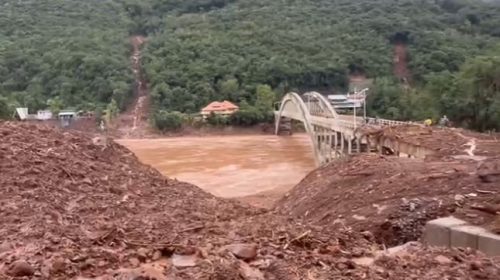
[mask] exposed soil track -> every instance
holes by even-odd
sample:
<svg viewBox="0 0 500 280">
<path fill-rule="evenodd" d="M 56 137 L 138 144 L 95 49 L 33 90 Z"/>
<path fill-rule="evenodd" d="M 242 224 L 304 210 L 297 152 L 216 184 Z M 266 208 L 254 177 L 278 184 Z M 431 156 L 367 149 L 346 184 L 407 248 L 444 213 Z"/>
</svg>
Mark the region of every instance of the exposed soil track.
<svg viewBox="0 0 500 280">
<path fill-rule="evenodd" d="M 398 43 L 394 45 L 394 53 L 393 64 L 394 62 L 393 71 L 395 76 L 400 79 L 404 79 L 407 82 L 410 77 L 410 72 L 408 68 L 408 60 L 407 45 L 403 43 Z"/>
<path fill-rule="evenodd" d="M 131 60 L 131 65 L 135 80 L 134 85 L 134 100 L 129 108 L 124 113 L 120 115 L 117 121 L 119 136 L 127 138 L 134 137 L 138 137 L 145 134 L 148 128 L 148 124 L 147 120 L 148 116 L 149 102 L 148 85 L 141 66 L 141 48 L 147 39 L 142 36 L 132 36 L 130 40 L 133 50 L 130 60 Z"/>
</svg>

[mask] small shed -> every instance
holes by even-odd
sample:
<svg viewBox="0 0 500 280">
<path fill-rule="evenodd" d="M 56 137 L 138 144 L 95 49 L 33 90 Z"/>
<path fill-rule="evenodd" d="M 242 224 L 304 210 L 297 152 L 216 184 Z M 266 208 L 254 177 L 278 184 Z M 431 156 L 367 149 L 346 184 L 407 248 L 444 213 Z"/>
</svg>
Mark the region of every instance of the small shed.
<svg viewBox="0 0 500 280">
<path fill-rule="evenodd" d="M 73 110 L 64 110 L 60 112 L 59 111 L 58 118 L 60 119 L 62 128 L 63 127 L 67 127 L 75 120 L 77 116 L 77 112 Z"/>
<path fill-rule="evenodd" d="M 16 108 L 16 112 L 20 120 L 25 120 L 29 118 L 28 109 L 29 108 Z"/>
<path fill-rule="evenodd" d="M 53 115 L 51 111 L 49 110 L 38 110 L 37 112 L 36 119 L 39 120 L 47 120 L 52 119 Z"/>
</svg>

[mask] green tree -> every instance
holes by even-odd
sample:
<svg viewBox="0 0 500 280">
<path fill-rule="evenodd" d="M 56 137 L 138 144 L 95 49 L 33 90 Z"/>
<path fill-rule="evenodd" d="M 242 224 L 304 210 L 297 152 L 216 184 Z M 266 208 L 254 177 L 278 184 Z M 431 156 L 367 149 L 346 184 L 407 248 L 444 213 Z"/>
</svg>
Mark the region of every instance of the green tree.
<svg viewBox="0 0 500 280">
<path fill-rule="evenodd" d="M 119 111 L 119 109 L 115 100 L 113 98 L 110 103 L 106 106 L 105 115 L 107 124 L 109 125 L 112 121 L 118 115 Z"/>
<path fill-rule="evenodd" d="M 452 102 L 453 106 L 449 109 L 453 115 L 460 121 L 466 124 L 471 128 L 483 131 L 489 129 L 500 128 L 500 56 L 480 56 L 469 61 L 464 65 L 456 77 L 456 85 L 454 94 L 450 94 L 449 99 L 456 99 Z"/>
<path fill-rule="evenodd" d="M 52 98 L 47 101 L 47 105 L 48 105 L 51 112 L 55 115 L 57 115 L 63 108 L 64 110 L 64 105 L 60 97 L 59 96 L 55 96 L 57 97 Z"/>
<path fill-rule="evenodd" d="M 163 132 L 172 131 L 176 131 L 183 127 L 182 126 L 183 118 L 181 113 L 177 112 L 172 112 L 161 110 L 154 114 L 153 120 L 156 128 Z"/>
<path fill-rule="evenodd" d="M 220 94 L 221 94 L 223 98 L 221 99 L 229 99 L 234 101 L 238 101 L 235 99 L 238 97 L 239 89 L 239 85 L 237 80 L 233 78 L 232 78 L 221 82 L 219 88 L 220 86 Z"/>
<path fill-rule="evenodd" d="M 274 103 L 276 100 L 276 95 L 274 91 L 272 90 L 270 86 L 266 85 L 258 85 L 256 91 L 256 97 L 257 95 L 256 104 L 254 105 L 262 110 L 267 111 L 272 111 L 274 107 Z"/>
<path fill-rule="evenodd" d="M 222 115 L 216 114 L 213 112 L 211 112 L 207 119 L 206 118 L 207 123 L 213 126 L 223 126 L 228 124 L 229 122 L 228 117 Z"/>
<path fill-rule="evenodd" d="M 247 104 L 243 104 L 238 111 L 230 116 L 230 123 L 234 125 L 241 126 L 250 126 L 258 124 L 266 120 L 266 116 L 265 112 L 254 106 L 251 106 Z"/>
<path fill-rule="evenodd" d="M 5 97 L 1 97 L 0 95 L 0 119 L 9 119 L 12 115 L 11 109 L 8 103 L 8 101 Z"/>
</svg>

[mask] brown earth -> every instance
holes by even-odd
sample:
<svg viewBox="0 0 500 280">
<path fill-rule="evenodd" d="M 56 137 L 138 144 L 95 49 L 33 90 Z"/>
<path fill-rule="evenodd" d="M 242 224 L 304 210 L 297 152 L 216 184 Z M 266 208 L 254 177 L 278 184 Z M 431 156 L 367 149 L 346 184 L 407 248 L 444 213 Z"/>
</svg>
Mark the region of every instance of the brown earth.
<svg viewBox="0 0 500 280">
<path fill-rule="evenodd" d="M 148 84 L 142 69 L 141 62 L 141 47 L 147 40 L 147 38 L 140 36 L 134 36 L 129 39 L 133 50 L 130 58 L 132 71 L 134 76 L 134 100 L 124 113 L 123 113 L 113 122 L 113 126 L 109 128 L 111 134 L 118 137 L 127 138 L 139 138 L 152 133 L 151 129 L 148 124 L 149 101 L 149 91 Z"/>
<path fill-rule="evenodd" d="M 415 245 L 397 252 L 381 252 L 373 234 L 368 231 L 361 232 L 347 224 L 337 223 L 333 226 L 317 225 L 285 214 L 253 208 L 235 201 L 217 198 L 192 185 L 163 177 L 157 171 L 141 164 L 130 151 L 108 139 L 88 137 L 81 133 L 57 131 L 49 127 L 7 122 L 0 124 L 0 172 L 0 279 L 250 279 L 444 279 L 497 279 L 500 272 L 499 262 L 466 250 L 441 250 Z M 495 164 L 481 168 L 487 180 L 495 180 Z M 343 172 L 351 172 L 348 165 Z"/>
<path fill-rule="evenodd" d="M 421 125 L 408 124 L 399 126 L 383 126 L 370 125 L 359 128 L 364 134 L 372 136 L 374 139 L 387 138 L 402 143 L 406 143 L 415 146 L 422 147 L 433 152 L 432 157 L 455 156 L 465 155 L 486 156 L 491 156 L 500 155 L 500 139 L 493 135 L 484 134 L 473 132 L 458 128 L 425 127 Z"/>
<path fill-rule="evenodd" d="M 360 231 L 368 230 L 374 233 L 379 242 L 392 246 L 419 239 L 423 227 L 428 220 L 452 214 L 478 225 L 485 225 L 500 233 L 500 224 L 496 224 L 500 219 L 495 213 L 484 209 L 496 208 L 500 200 L 499 188 L 500 178 L 487 181 L 480 177 L 476 161 L 447 159 L 428 161 L 366 154 L 357 156 L 346 162 L 337 162 L 312 172 L 277 204 L 280 212 L 303 218 L 310 222 L 333 227 L 344 224 Z M 500 171 L 496 166 L 489 174 L 493 174 Z"/>
<path fill-rule="evenodd" d="M 393 69 L 393 72 L 395 76 L 401 79 L 409 79 L 410 75 L 410 73 L 408 67 L 408 56 L 407 45 L 405 44 L 399 43 L 394 45 Z"/>
<path fill-rule="evenodd" d="M 374 233 L 378 242 L 392 246 L 419 239 L 423 227 L 428 220 L 453 214 L 474 224 L 484 226 L 495 232 L 500 233 L 500 191 L 498 187 L 500 183 L 500 141 L 493 136 L 470 132 L 459 129 L 432 128 L 420 126 L 409 125 L 396 127 L 366 128 L 364 132 L 373 136 L 391 139 L 432 150 L 433 154 L 423 159 L 413 159 L 373 154 L 361 154 L 344 161 L 336 161 L 311 173 L 282 199 L 277 204 L 277 210 L 312 223 L 336 228 L 335 224 L 346 224 L 359 231 L 369 230 Z"/>
</svg>

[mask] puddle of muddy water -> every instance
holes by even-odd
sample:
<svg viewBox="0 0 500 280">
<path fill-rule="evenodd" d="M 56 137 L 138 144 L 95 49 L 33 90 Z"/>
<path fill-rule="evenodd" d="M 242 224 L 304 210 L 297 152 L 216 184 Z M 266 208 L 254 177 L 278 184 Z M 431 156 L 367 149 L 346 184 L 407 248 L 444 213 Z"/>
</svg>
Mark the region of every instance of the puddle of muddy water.
<svg viewBox="0 0 500 280">
<path fill-rule="evenodd" d="M 167 176 L 194 184 L 217 196 L 224 197 L 237 197 L 250 195 L 275 189 L 285 192 L 299 182 L 307 173 L 315 168 L 313 156 L 310 146 L 310 141 L 307 135 L 297 135 L 282 137 L 271 135 L 246 135 L 238 136 L 184 137 L 159 139 L 119 140 L 118 142 L 124 145 L 134 152 L 141 161 L 154 167 Z"/>
</svg>

